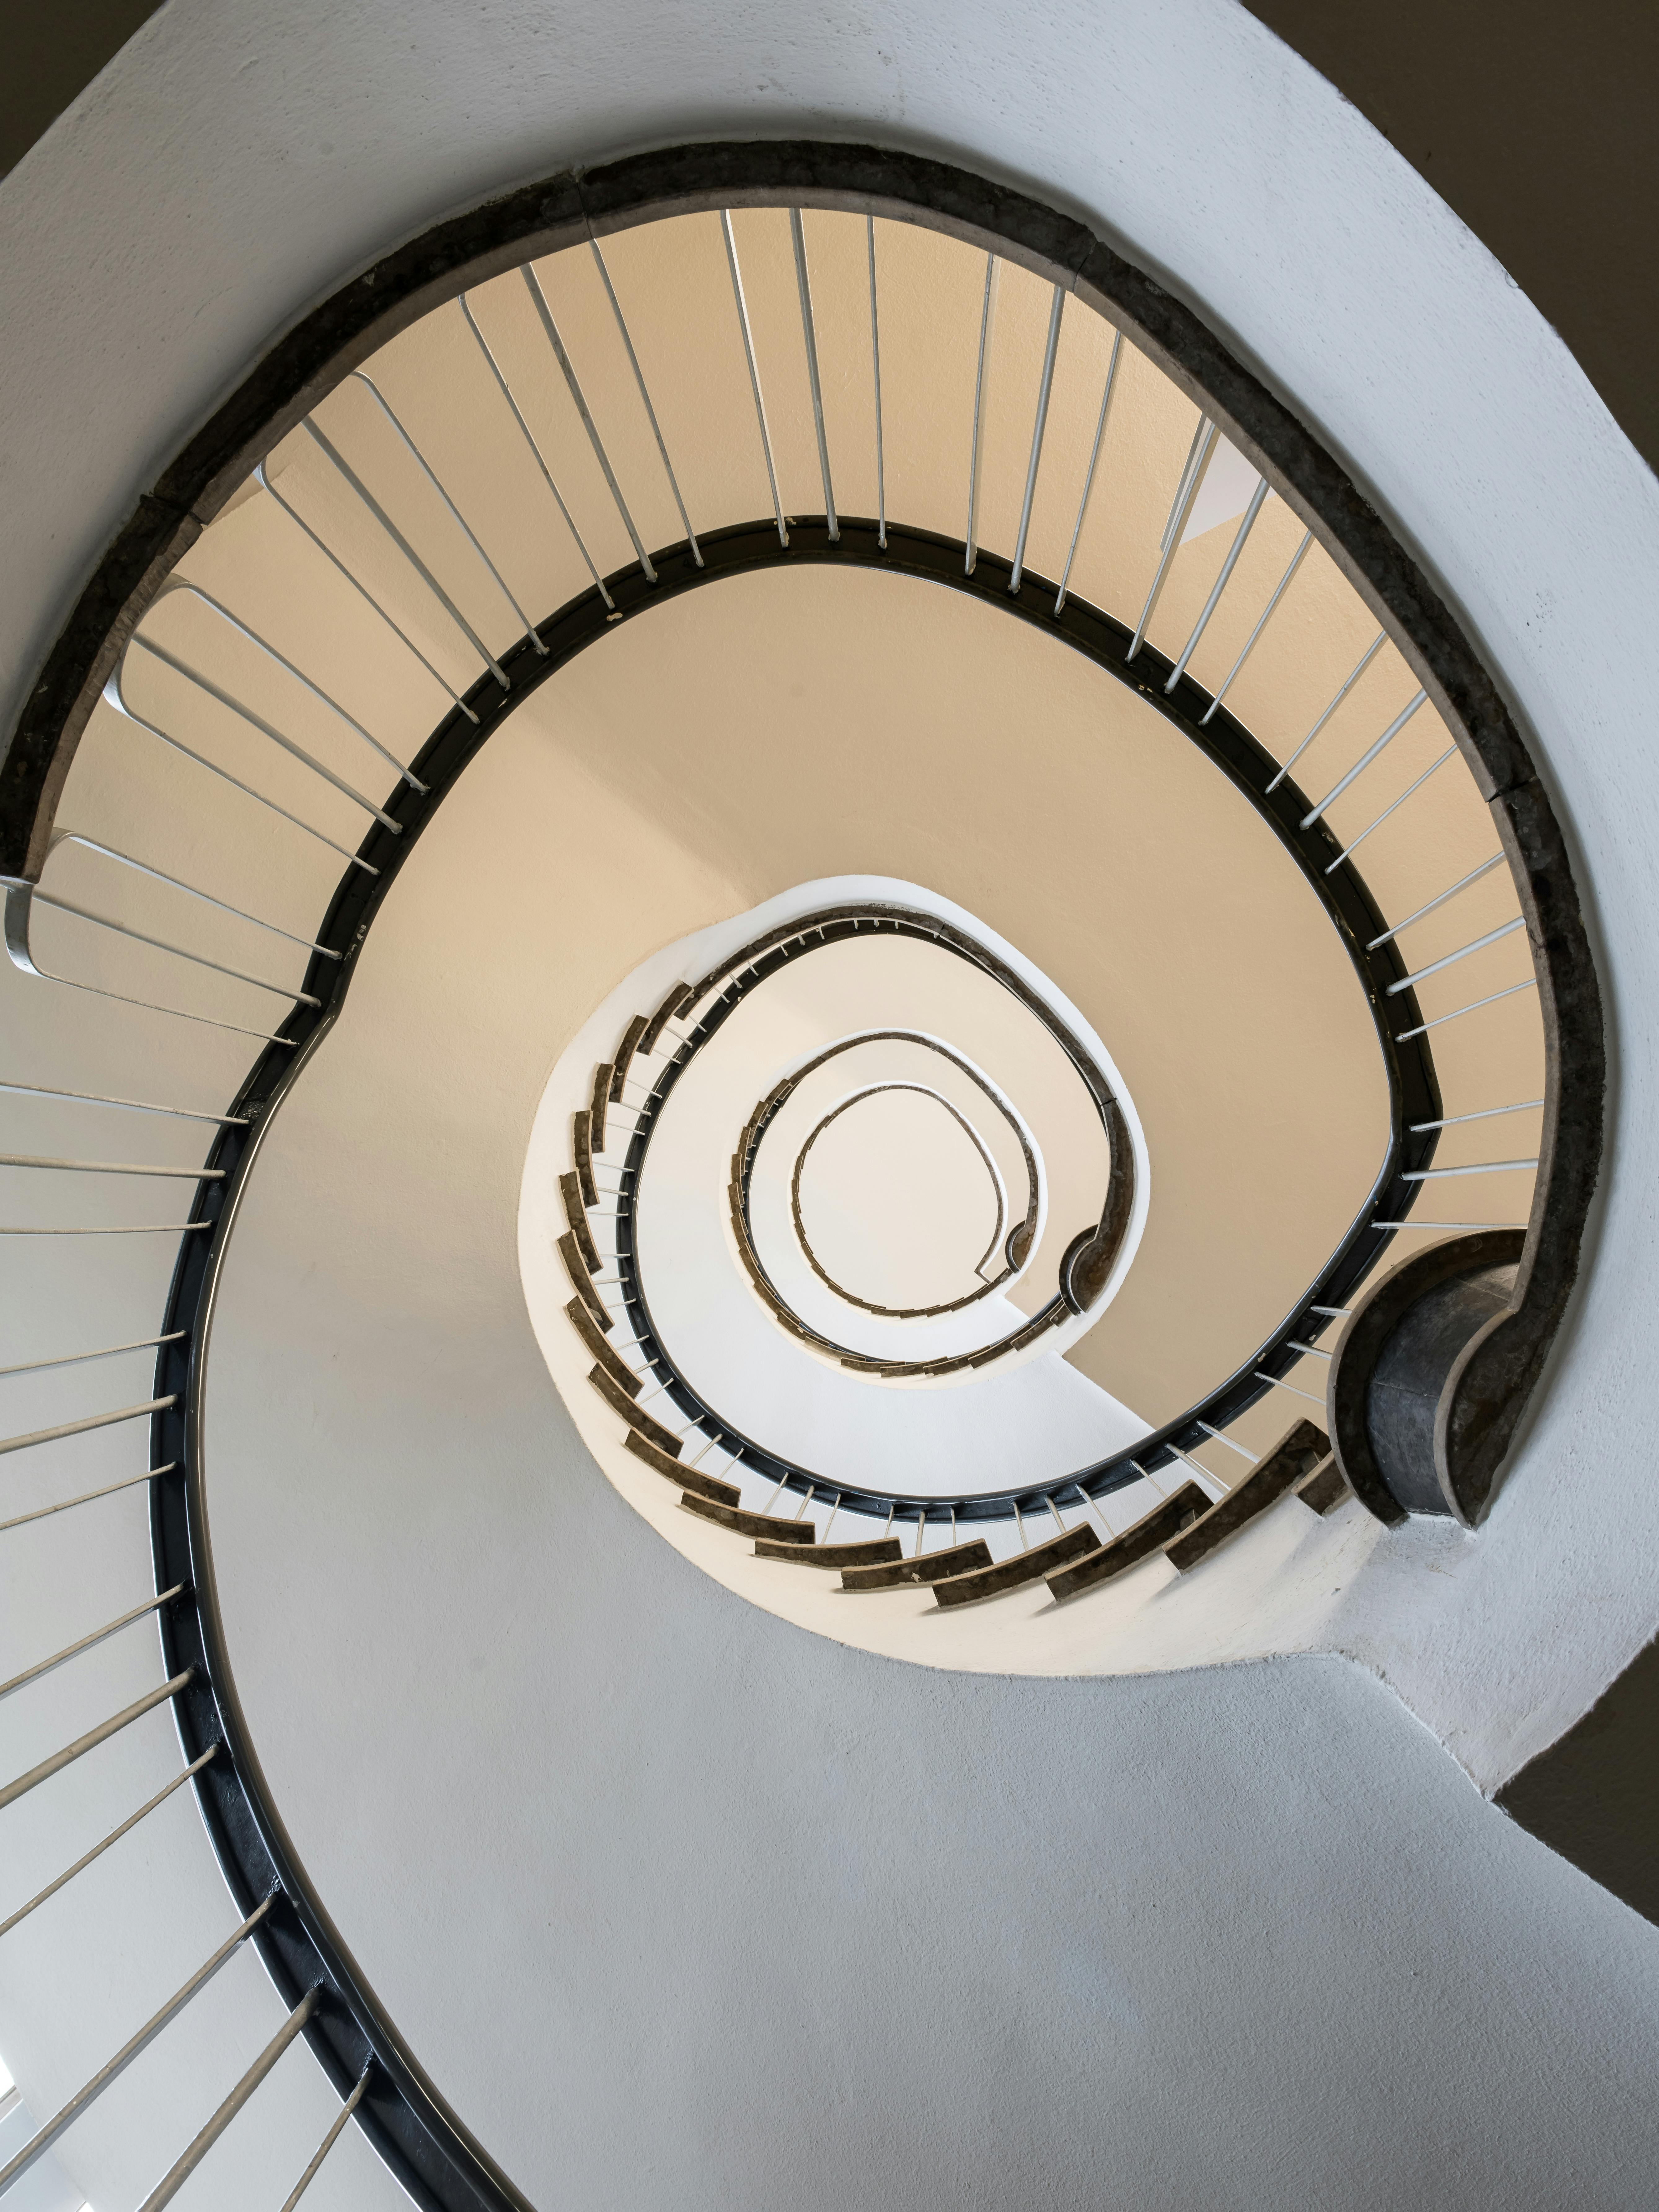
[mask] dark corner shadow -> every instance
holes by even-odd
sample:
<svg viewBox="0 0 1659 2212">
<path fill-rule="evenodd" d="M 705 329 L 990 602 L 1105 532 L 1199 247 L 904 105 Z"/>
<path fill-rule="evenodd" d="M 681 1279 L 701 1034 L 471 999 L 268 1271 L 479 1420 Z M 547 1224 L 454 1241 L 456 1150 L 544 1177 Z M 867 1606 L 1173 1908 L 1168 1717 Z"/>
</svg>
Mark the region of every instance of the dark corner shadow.
<svg viewBox="0 0 1659 2212">
<path fill-rule="evenodd" d="M 1569 1732 L 1516 1773 L 1497 1794 L 1495 1802 L 1516 1822 L 1650 1920 L 1659 1925 L 1659 1644 L 1658 1640 L 1646 1647 Z"/>
</svg>

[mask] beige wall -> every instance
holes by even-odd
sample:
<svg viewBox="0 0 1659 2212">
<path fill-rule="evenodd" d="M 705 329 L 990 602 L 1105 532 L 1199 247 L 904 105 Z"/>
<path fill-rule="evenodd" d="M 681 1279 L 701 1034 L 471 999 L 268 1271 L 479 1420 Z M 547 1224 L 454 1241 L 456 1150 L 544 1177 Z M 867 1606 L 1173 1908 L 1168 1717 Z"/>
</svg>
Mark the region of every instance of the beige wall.
<svg viewBox="0 0 1659 2212">
<path fill-rule="evenodd" d="M 629 842 L 647 824 L 703 884 L 711 866 L 740 907 L 806 877 L 865 867 L 924 881 L 984 916 L 1077 997 L 1119 1057 L 1147 1125 L 1157 1198 L 1132 1285 L 1077 1361 L 1153 1419 L 1215 1382 L 1297 1296 L 1362 1196 L 1382 1144 L 1380 1072 L 1346 957 L 1271 837 L 1200 757 L 1111 680 L 1023 628 L 926 586 L 823 571 L 732 584 L 662 609 L 584 655 L 535 705 L 591 832 Z M 611 238 L 605 250 L 696 528 L 764 515 L 770 501 L 717 220 L 697 215 Z M 315 924 L 341 864 L 334 854 L 100 708 L 59 816 L 301 933 Z M 399 337 L 371 368 L 526 611 L 539 616 L 586 587 L 588 573 L 454 304 Z M 877 224 L 888 514 L 957 533 L 964 522 L 984 257 L 916 227 Z M 446 697 L 270 499 L 256 495 L 221 519 L 184 565 L 406 757 L 445 709 Z M 1196 410 L 1127 345 L 1072 587 L 1132 622 L 1139 613 Z M 1376 630 L 1329 558 L 1312 550 L 1231 701 L 1280 758 L 1297 744 Z M 805 221 L 836 494 L 843 513 L 872 512 L 876 499 L 866 235 L 862 219 L 809 212 Z M 548 296 L 646 543 L 672 542 L 681 528 L 591 256 L 582 248 L 541 265 Z M 631 550 L 520 276 L 484 286 L 472 303 L 601 571 Z M 823 507 L 787 216 L 753 210 L 734 218 L 783 499 L 790 514 Z M 320 416 L 494 649 L 519 634 L 514 611 L 360 386 L 325 402 Z M 1000 268 L 988 357 L 979 534 L 1006 553 L 1018 526 L 1050 295 L 1027 271 Z M 471 681 L 477 657 L 298 432 L 274 458 L 273 476 L 453 684 Z M 1486 809 L 1453 758 L 1362 848 L 1366 872 L 1390 917 L 1405 915 L 1497 848 Z M 337 719 L 189 599 L 173 599 L 146 626 L 374 797 L 388 772 Z M 162 726 L 349 846 L 365 813 L 166 671 L 131 656 L 129 696 Z M 1027 558 L 1057 574 L 1073 526 L 1111 340 L 1109 327 L 1067 301 Z M 258 973 L 293 976 L 296 956 L 276 941 L 67 850 L 48 873 L 70 896 Z M 1543 1086 L 1536 1000 L 1525 993 L 1433 1033 L 1449 1114 L 1538 1096 Z M 274 1000 L 49 916 L 41 941 L 79 971 L 261 1026 Z M 1283 503 L 1269 500 L 1193 665 L 1218 683 L 1302 534 Z M 1320 798 L 1412 694 L 1413 678 L 1386 647 L 1296 771 Z M 1427 708 L 1331 812 L 1346 838 L 1401 794 L 1449 742 Z M 1234 533 L 1226 521 L 1180 549 L 1150 635 L 1178 652 Z M 560 934 L 573 1005 L 592 1005 L 617 977 L 591 904 L 634 895 L 620 875 L 595 882 Z M 1403 939 L 1414 965 L 1453 950 L 1516 910 L 1501 870 Z M 1526 977 L 1528 955 L 1518 934 L 1424 986 L 1430 1017 Z M 1420 1208 L 1429 1219 L 1522 1219 L 1531 1178 L 1519 1172 L 1443 1185 Z M 1535 1115 L 1448 1132 L 1442 1161 L 1527 1157 L 1535 1147 Z M 718 911 L 675 896 L 662 878 L 671 936 Z M 246 1041 L 191 1036 L 230 1078 Z M 1251 1417 L 1250 1437 L 1279 1425 L 1277 1404 Z"/>
</svg>

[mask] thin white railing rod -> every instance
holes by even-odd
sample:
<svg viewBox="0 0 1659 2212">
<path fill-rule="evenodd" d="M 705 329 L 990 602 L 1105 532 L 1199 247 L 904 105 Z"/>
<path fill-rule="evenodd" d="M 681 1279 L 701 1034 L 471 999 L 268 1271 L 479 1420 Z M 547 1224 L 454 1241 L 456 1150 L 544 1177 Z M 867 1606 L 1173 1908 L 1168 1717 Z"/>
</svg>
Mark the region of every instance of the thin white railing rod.
<svg viewBox="0 0 1659 2212">
<path fill-rule="evenodd" d="M 787 549 L 788 535 L 779 489 L 769 432 L 730 212 L 721 209 L 720 219 L 743 345 L 781 545 Z"/>
<path fill-rule="evenodd" d="M 1122 341 L 1121 331 L 1114 330 L 1101 405 L 1074 525 L 1053 611 L 1057 617 L 1063 610 L 1073 563 L 1096 480 L 1097 470 L 1113 398 Z"/>
<path fill-rule="evenodd" d="M 1387 641 L 1385 630 L 1380 629 L 1308 732 L 1267 787 L 1268 795 L 1283 781 L 1346 698 Z"/>
<path fill-rule="evenodd" d="M 216 1742 L 142 1806 L 62 1874 L 0 1923 L 0 1939 L 46 1901 L 156 1808 L 215 1757 L 219 1747 Z"/>
<path fill-rule="evenodd" d="M 1329 874 L 1346 861 L 1381 825 L 1457 753 L 1455 744 L 1449 746 L 1389 805 L 1326 866 L 1324 872 Z"/>
<path fill-rule="evenodd" d="M 276 2033 L 167 2174 L 145 2199 L 139 2212 L 162 2212 L 287 2050 L 314 2015 L 320 2002 L 320 1991 L 314 1987 L 305 1993 Z"/>
<path fill-rule="evenodd" d="M 580 557 L 607 608 L 614 609 L 614 601 L 572 516 L 544 453 L 520 407 L 507 380 L 474 315 L 469 295 L 464 292 L 459 298 L 464 317 L 538 466 Z"/>
<path fill-rule="evenodd" d="M 19 2178 L 149 2045 L 240 1946 L 270 1911 L 276 1899 L 268 1896 L 120 2051 L 51 2118 L 0 2172 L 0 2194 Z"/>
<path fill-rule="evenodd" d="M 1260 480 L 1249 504 L 1218 576 L 1191 634 L 1164 687 L 1166 696 L 1172 693 L 1186 669 L 1219 602 L 1270 489 L 1264 478 Z"/>
<path fill-rule="evenodd" d="M 592 234 L 590 224 L 589 246 L 601 278 L 684 530 L 695 564 L 701 568 L 706 565 L 699 546 L 623 313 L 597 238 Z"/>
<path fill-rule="evenodd" d="M 451 699 L 453 703 L 477 726 L 480 720 L 476 712 L 406 634 L 389 613 L 270 479 L 268 455 L 253 469 L 252 477 L 364 600 Z"/>
<path fill-rule="evenodd" d="M 4 1683 L 0 1683 L 0 1700 L 40 1679 L 178 1596 L 187 1585 L 181 1582 L 165 1592 L 155 1595 L 112 1621 L 97 1629 L 50 1657 L 36 1663 Z"/>
<path fill-rule="evenodd" d="M 987 371 L 998 269 L 997 256 L 988 252 L 983 289 L 971 430 L 964 564 L 964 574 L 971 576 L 976 565 L 978 518 L 983 444 L 987 416 Z"/>
<path fill-rule="evenodd" d="M 112 672 L 102 694 L 105 703 L 125 720 L 298 829 L 374 877 L 380 872 L 349 848 L 201 754 L 133 709 L 126 701 L 124 694 L 125 663 Z"/>
<path fill-rule="evenodd" d="M 1383 732 L 1321 801 L 1302 820 L 1300 826 L 1304 830 L 1311 827 L 1383 751 L 1426 702 L 1426 691 L 1420 689 Z"/>
<path fill-rule="evenodd" d="M 392 428 L 474 550 L 540 655 L 545 657 L 549 649 L 537 634 L 534 625 L 489 554 L 404 425 L 367 372 L 359 368 L 349 374 L 369 391 Z"/>
<path fill-rule="evenodd" d="M 1458 895 L 1502 863 L 1504 856 L 1501 853 L 1492 856 L 1467 874 L 1456 883 L 1381 934 L 1367 942 L 1366 951 L 1375 950 L 1401 933 L 1404 930 Z"/>
<path fill-rule="evenodd" d="M 1061 326 L 1065 295 L 1064 288 L 1057 283 L 1053 288 L 1044 356 L 1034 418 L 1030 449 L 1010 581 L 1007 588 L 1011 595 L 1017 595 L 1022 581 L 1024 557 L 1050 403 L 1054 374 Z"/>
<path fill-rule="evenodd" d="M 52 840 L 52 851 L 64 844 L 76 844 L 178 890 L 295 945 L 337 963 L 343 957 L 341 952 L 254 915 L 134 857 L 77 832 L 61 832 Z M 424 793 L 428 787 L 416 783 L 415 788 Z"/>
<path fill-rule="evenodd" d="M 824 501 L 828 536 L 830 543 L 839 543 L 841 533 L 833 490 L 802 212 L 793 207 L 788 213 L 816 439 Z"/>
<path fill-rule="evenodd" d="M 1406 1032 L 1396 1034 L 1396 1042 L 1404 1042 L 1443 1023 L 1523 991 L 1536 988 L 1536 976 L 1472 1002 L 1449 1013 L 1424 1023 Z"/>
<path fill-rule="evenodd" d="M 1218 711 L 1235 680 L 1250 655 L 1296 574 L 1314 538 L 1310 528 L 1307 531 L 1243 647 L 1200 720 L 1200 727 Z"/>
<path fill-rule="evenodd" d="M 17 1437 L 0 1440 L 0 1455 L 152 1414 L 176 1404 L 177 1393 L 109 1413 L 99 1414 Z"/>
<path fill-rule="evenodd" d="M 1498 942 L 1525 927 L 1524 917 L 1518 916 L 1449 954 L 1417 970 L 1389 986 L 1387 995 L 1395 995 L 1419 981 L 1459 962 L 1480 950 Z"/>
</svg>

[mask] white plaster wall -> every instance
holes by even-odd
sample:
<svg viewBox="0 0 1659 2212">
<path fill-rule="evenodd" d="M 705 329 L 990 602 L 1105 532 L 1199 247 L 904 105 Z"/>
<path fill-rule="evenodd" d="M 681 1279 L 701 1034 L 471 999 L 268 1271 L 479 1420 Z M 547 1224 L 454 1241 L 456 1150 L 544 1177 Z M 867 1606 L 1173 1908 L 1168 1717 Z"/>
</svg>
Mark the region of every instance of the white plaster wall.
<svg viewBox="0 0 1659 2212">
<path fill-rule="evenodd" d="M 899 1668 L 805 1637 L 714 1588 L 606 1493 L 557 1532 L 570 1578 L 501 1580 L 526 1553 L 488 1536 L 460 1480 L 382 1493 L 372 1565 L 427 1650 L 368 1648 L 374 1695 L 403 1727 L 353 1740 L 354 1792 L 319 1803 L 316 1736 L 270 1744 L 300 1824 L 331 1839 L 325 1893 L 354 1931 L 392 1944 L 374 1908 L 401 1901 L 392 2009 L 509 2167 L 603 2203 L 659 2200 L 665 2174 L 698 2165 L 711 2203 L 1096 2202 L 1108 2187 L 1133 2203 L 1640 2205 L 1650 2193 L 1654 1933 L 1486 1809 L 1426 1735 L 1358 1672 L 1307 1660 L 1146 1683 L 1015 1685 Z M 1333 89 L 1223 0 L 1068 6 L 933 0 L 845 15 L 770 6 L 365 5 L 173 0 L 0 186 L 1 674 L 13 701 L 131 497 L 270 335 L 351 269 L 453 207 L 546 167 L 699 134 L 827 130 L 941 150 L 1066 203 L 1177 282 L 1346 456 L 1447 585 L 1528 722 L 1579 842 L 1601 934 L 1620 1079 L 1600 1248 L 1552 1389 L 1487 1535 L 1399 1550 L 1378 1613 L 1352 1637 L 1490 1785 L 1569 1723 L 1655 1626 L 1655 1500 L 1645 1463 L 1654 1389 L 1655 984 L 1656 487 L 1557 338 L 1481 246 Z M 555 1904 L 534 1943 L 493 1912 L 478 1849 L 520 1850 L 526 1807 L 479 1790 L 480 1767 L 521 1761 L 530 1741 L 561 1818 L 530 1816 Z M 7 1977 L 7 2020 L 36 2037 L 31 2102 L 62 2067 L 40 2038 L 63 1985 L 98 1991 L 109 1959 L 63 1949 Z M 533 1414 L 495 1453 L 512 1516 L 551 1510 L 538 1457 L 560 1416 L 540 1363 L 514 1380 Z M 470 2072 L 486 2021 L 554 1992 L 529 2102 Z M 468 1897 L 461 1960 L 409 1950 L 409 1926 L 442 1926 Z M 412 1821 L 368 1786 L 397 1759 L 427 1786 Z M 561 1680 L 518 1626 L 553 1612 L 571 1668 Z M 803 2165 L 781 2173 L 776 2136 L 738 2119 L 787 2111 Z M 475 1636 L 480 1615 L 509 1624 L 513 1683 Z M 465 1468 L 459 1424 L 424 1441 Z M 434 1808 L 459 1802 L 479 1816 L 441 1832 Z"/>
</svg>

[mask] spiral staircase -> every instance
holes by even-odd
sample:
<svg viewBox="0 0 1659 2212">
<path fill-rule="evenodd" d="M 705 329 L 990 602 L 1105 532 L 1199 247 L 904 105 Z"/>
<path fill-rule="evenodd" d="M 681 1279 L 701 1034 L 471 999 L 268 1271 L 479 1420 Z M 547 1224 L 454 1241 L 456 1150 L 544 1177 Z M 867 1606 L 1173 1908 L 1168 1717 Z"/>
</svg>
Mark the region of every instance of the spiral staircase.
<svg viewBox="0 0 1659 2212">
<path fill-rule="evenodd" d="M 1078 223 L 951 167 L 849 146 L 697 147 L 542 181 L 401 248 L 282 339 L 178 459 L 82 597 L 20 723 L 6 793 L 6 1223 L 14 1293 L 5 1528 L 20 1660 L 9 1671 L 6 1920 L 32 2058 L 0 2125 L 0 2194 L 21 2206 L 225 2201 L 503 2208 L 541 2201 L 488 2094 L 451 2101 L 424 1990 L 404 2004 L 366 1959 L 269 1768 L 272 1636 L 330 1646 L 345 1705 L 369 1662 L 346 1621 L 288 1585 L 283 1619 L 237 1610 L 264 1541 L 255 1522 L 362 1381 L 331 1371 L 330 1279 L 374 1337 L 375 1218 L 464 1214 L 475 1152 L 518 1205 L 493 1225 L 590 1485 L 708 1577 L 811 1637 L 955 1675 L 1136 1675 L 1326 1645 L 1312 1603 L 1405 1572 L 1385 1547 L 1409 1520 L 1479 1547 L 1568 1304 L 1601 1157 L 1601 1001 L 1562 832 L 1495 686 L 1411 556 L 1302 426 L 1184 308 Z M 129 2027 L 112 2051 L 29 1999 L 57 1960 L 70 1988 L 118 1940 Z M 419 1288 L 481 1407 L 493 1390 L 488 1297 L 461 1273 Z M 454 1483 L 488 1516 L 493 1447 L 483 1417 Z M 325 1552 L 361 1508 L 332 1490 L 313 1540 Z"/>
</svg>

